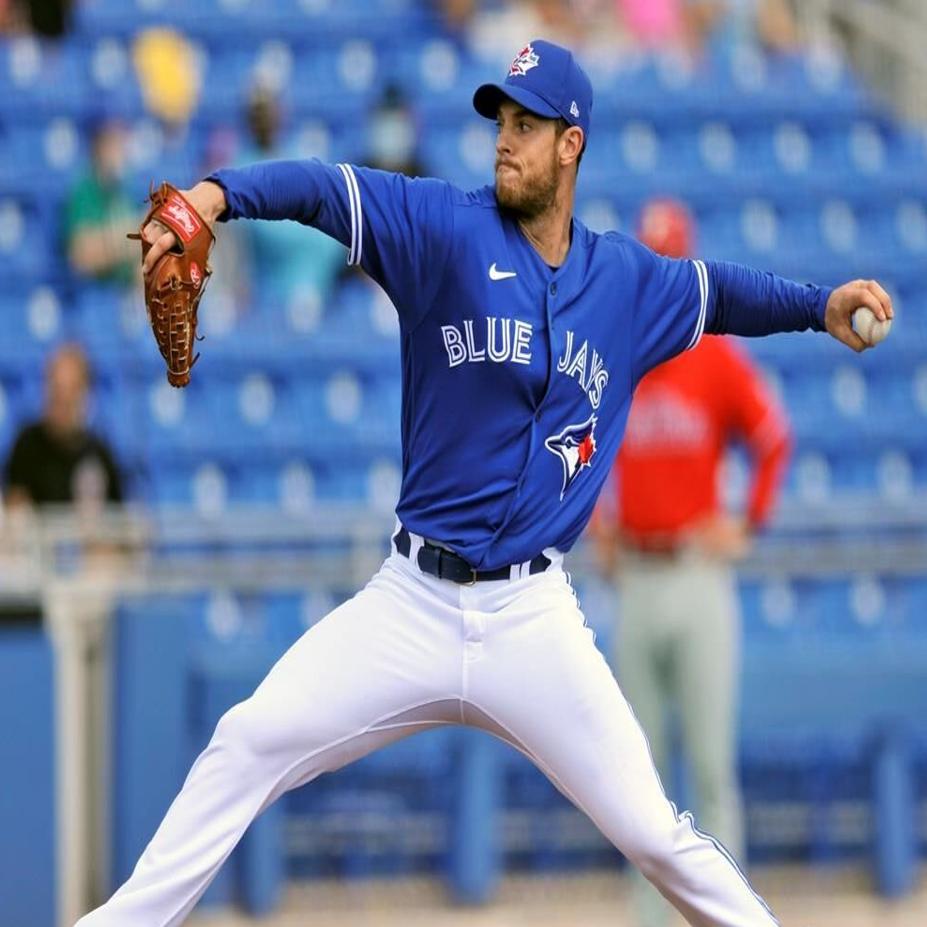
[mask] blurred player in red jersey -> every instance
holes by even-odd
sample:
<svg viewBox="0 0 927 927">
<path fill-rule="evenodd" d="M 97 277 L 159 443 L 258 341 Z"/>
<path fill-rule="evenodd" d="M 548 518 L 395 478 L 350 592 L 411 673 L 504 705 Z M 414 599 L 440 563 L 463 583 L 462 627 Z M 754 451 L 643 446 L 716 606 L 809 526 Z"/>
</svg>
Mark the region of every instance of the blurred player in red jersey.
<svg viewBox="0 0 927 927">
<path fill-rule="evenodd" d="M 740 617 L 732 564 L 748 552 L 752 535 L 769 515 L 790 450 L 789 430 L 783 414 L 747 357 L 728 339 L 706 335 L 699 345 L 650 371 L 636 389 L 624 442 L 615 462 L 614 510 L 600 509 L 592 527 L 601 558 L 620 586 L 622 607 L 615 657 L 619 681 L 646 733 L 663 782 L 669 785 L 672 753 L 667 721 L 670 709 L 678 714 L 700 827 L 721 842 L 739 863 L 743 861 L 743 833 L 736 770 L 736 727 L 739 662 Z M 671 257 L 687 257 L 693 250 L 692 222 L 684 206 L 672 200 L 654 200 L 643 208 L 638 235 L 651 249 Z M 727 514 L 718 495 L 725 449 L 736 440 L 746 443 L 752 459 L 752 486 L 745 516 Z M 672 910 L 647 881 L 636 876 L 635 904 L 642 927 L 667 924 Z"/>
</svg>

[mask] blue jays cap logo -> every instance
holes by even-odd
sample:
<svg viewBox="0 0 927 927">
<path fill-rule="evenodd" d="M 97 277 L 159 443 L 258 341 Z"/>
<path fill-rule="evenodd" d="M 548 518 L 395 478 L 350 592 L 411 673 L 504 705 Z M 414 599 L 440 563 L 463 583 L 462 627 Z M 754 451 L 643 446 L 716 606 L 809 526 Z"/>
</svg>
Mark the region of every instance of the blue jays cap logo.
<svg viewBox="0 0 927 927">
<path fill-rule="evenodd" d="M 513 61 L 508 74 L 509 77 L 516 76 L 525 76 L 528 70 L 538 66 L 540 60 L 533 47 L 529 42 L 518 54 Z"/>
<path fill-rule="evenodd" d="M 596 452 L 596 444 L 594 433 L 597 418 L 594 414 L 589 420 L 582 424 L 568 426 L 558 434 L 548 437 L 545 441 L 545 447 L 560 458 L 563 468 L 563 483 L 560 497 L 561 501 L 568 489 L 583 470 L 591 466 L 592 459 Z"/>
</svg>

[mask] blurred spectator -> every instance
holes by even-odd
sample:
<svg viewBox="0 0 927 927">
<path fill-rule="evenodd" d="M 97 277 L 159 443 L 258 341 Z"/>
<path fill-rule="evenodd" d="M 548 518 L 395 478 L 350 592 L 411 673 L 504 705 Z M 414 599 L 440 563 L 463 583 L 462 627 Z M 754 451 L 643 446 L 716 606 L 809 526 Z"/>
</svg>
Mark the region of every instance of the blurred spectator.
<svg viewBox="0 0 927 927">
<path fill-rule="evenodd" d="M 419 159 L 418 150 L 420 133 L 412 108 L 397 85 L 388 84 L 369 117 L 368 150 L 363 162 L 368 166 L 382 170 L 401 173 L 411 177 L 425 176 L 429 173 Z M 346 269 L 345 277 L 351 279 L 349 284 L 379 292 L 381 287 L 358 265 L 353 265 Z"/>
<path fill-rule="evenodd" d="M 15 23 L 15 11 L 11 0 L 0 0 L 0 35 L 10 33 L 14 31 Z"/>
<path fill-rule="evenodd" d="M 707 46 L 722 52 L 738 45 L 757 44 L 771 51 L 783 52 L 793 49 L 797 42 L 797 30 L 792 12 L 787 0 L 616 0 L 619 16 L 630 38 L 640 47 L 656 49 L 673 49 L 699 55 Z"/>
<path fill-rule="evenodd" d="M 158 27 L 143 30 L 135 38 L 132 50 L 133 60 L 146 108 L 170 129 L 186 127 L 198 105 L 201 87 L 200 74 L 194 49 L 184 36 L 172 29 Z"/>
<path fill-rule="evenodd" d="M 688 4 L 683 0 L 616 0 L 619 14 L 627 32 L 636 45 L 646 48 L 655 48 L 688 44 L 688 9 L 694 8 L 695 4 Z"/>
<path fill-rule="evenodd" d="M 569 0 L 515 0 L 500 6 L 485 9 L 479 6 L 470 17 L 467 26 L 469 47 L 480 57 L 510 61 L 513 48 L 519 48 L 534 37 L 542 36 L 546 39 L 576 49 L 581 48 L 597 21 L 588 10 L 581 11 Z"/>
<path fill-rule="evenodd" d="M 371 167 L 405 174 L 412 177 L 424 175 L 426 171 L 418 156 L 419 131 L 412 109 L 397 85 L 388 85 L 377 105 L 371 113 L 369 133 L 369 149 L 366 163 Z"/>
<path fill-rule="evenodd" d="M 438 4 L 445 23 L 452 33 L 457 34 L 463 32 L 474 16 L 478 7 L 478 0 L 439 0 Z"/>
<path fill-rule="evenodd" d="M 94 511 L 106 503 L 121 502 L 123 494 L 120 475 L 112 454 L 106 444 L 89 430 L 87 421 L 90 368 L 84 351 L 74 343 L 60 347 L 50 358 L 45 371 L 45 404 L 42 419 L 26 426 L 18 434 L 4 468 L 6 502 L 10 506 L 74 503 L 81 511 Z"/>
<path fill-rule="evenodd" d="M 0 32 L 4 31 L 5 26 L 11 29 L 24 30 L 46 38 L 59 38 L 69 31 L 71 20 L 72 0 L 0 0 Z"/>
<path fill-rule="evenodd" d="M 137 277 L 137 249 L 126 237 L 126 233 L 138 222 L 140 210 L 133 202 L 125 180 L 126 142 L 124 127 L 116 121 L 104 121 L 93 131 L 90 170 L 72 189 L 67 205 L 66 230 L 68 257 L 73 271 L 81 276 L 128 285 Z"/>
<path fill-rule="evenodd" d="M 316 230 L 293 222 L 250 222 L 245 230 L 253 264 L 250 275 L 256 294 L 276 304 L 289 305 L 295 300 L 324 300 L 329 296 L 335 281 L 347 261 L 345 248 L 335 240 Z M 238 158 L 238 164 L 248 164 L 263 160 L 297 157 L 297 153 L 281 143 L 282 113 L 275 93 L 258 84 L 250 95 L 246 114 L 249 142 Z"/>
<path fill-rule="evenodd" d="M 161 136 L 152 163 L 169 164 L 173 182 L 182 187 L 192 186 L 202 174 L 202 152 L 191 132 L 191 123 L 199 105 L 202 87 L 200 63 L 195 49 L 185 36 L 172 28 L 154 27 L 141 30 L 133 40 L 132 59 L 146 110 L 158 120 Z M 214 277 L 210 285 L 216 285 Z"/>
<path fill-rule="evenodd" d="M 757 43 L 768 51 L 781 53 L 793 51 L 798 43 L 798 31 L 792 9 L 787 0 L 727 0 L 724 15 L 716 21 L 713 39 L 730 45 Z"/>
<path fill-rule="evenodd" d="M 622 607 L 615 654 L 618 679 L 648 737 L 654 761 L 665 785 L 671 789 L 673 763 L 668 714 L 674 712 L 681 723 L 682 746 L 692 778 L 694 806 L 702 828 L 720 840 L 740 862 L 743 858 L 742 821 L 736 775 L 736 729 L 740 620 L 732 564 L 747 553 L 753 533 L 763 524 L 775 500 L 790 444 L 787 422 L 751 363 L 728 339 L 708 336 L 695 348 L 650 371 L 636 388 L 625 439 L 615 463 L 616 512 L 598 511 L 593 528 L 601 559 L 620 587 Z M 653 201 L 643 211 L 639 234 L 646 245 L 671 257 L 683 257 L 692 251 L 691 221 L 683 206 L 673 201 Z M 725 513 L 717 496 L 725 449 L 739 438 L 748 445 L 754 473 L 746 516 Z M 641 925 L 651 927 L 668 923 L 672 909 L 642 877 L 636 875 L 634 898 Z"/>
<path fill-rule="evenodd" d="M 207 338 L 229 334 L 236 321 L 252 310 L 252 284 L 251 249 L 248 226 L 241 223 L 229 223 L 222 235 L 218 235 L 208 261 L 213 272 L 209 282 L 208 310 L 199 314 L 203 335 Z M 206 176 L 221 165 L 232 163 L 237 158 L 239 143 L 237 132 L 230 126 L 220 126 L 213 130 L 207 138 L 202 160 L 189 157 L 188 176 L 195 178 Z M 189 143 L 182 146 L 189 152 Z"/>
<path fill-rule="evenodd" d="M 74 641 L 80 641 L 82 667 L 80 696 L 86 707 L 87 781 L 93 783 L 106 781 L 104 719 L 108 717 L 108 674 L 110 669 L 105 628 L 116 590 L 132 568 L 133 542 L 122 536 L 108 534 L 102 508 L 123 502 L 122 480 L 109 446 L 88 428 L 88 394 L 92 375 L 86 355 L 77 344 L 66 344 L 57 349 L 48 360 L 45 371 L 45 404 L 41 419 L 21 429 L 3 469 L 7 521 L 0 537 L 0 564 L 15 564 L 18 572 L 27 575 L 38 566 L 29 542 L 31 517 L 49 506 L 71 505 L 79 524 L 79 555 L 72 549 L 69 577 L 69 615 L 83 630 Z M 100 821 L 105 820 L 101 790 L 88 789 L 83 810 L 87 837 L 88 885 L 104 884 L 96 869 L 104 857 Z"/>
</svg>

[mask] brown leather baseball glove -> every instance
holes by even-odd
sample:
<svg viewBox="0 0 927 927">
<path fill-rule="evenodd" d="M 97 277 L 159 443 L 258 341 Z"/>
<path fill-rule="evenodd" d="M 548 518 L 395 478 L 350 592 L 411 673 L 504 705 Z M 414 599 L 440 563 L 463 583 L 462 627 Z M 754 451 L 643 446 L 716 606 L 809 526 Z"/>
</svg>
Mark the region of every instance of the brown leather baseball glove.
<svg viewBox="0 0 927 927">
<path fill-rule="evenodd" d="M 185 387 L 190 381 L 190 371 L 200 354 L 193 355 L 197 324 L 197 309 L 211 271 L 207 262 L 215 238 L 210 228 L 185 197 L 173 186 L 165 182 L 148 196 L 151 206 L 141 225 L 140 232 L 128 236 L 141 241 L 143 261 L 151 246 L 142 233 L 151 221 L 159 223 L 174 233 L 177 240 L 175 247 L 162 255 L 145 280 L 145 301 L 149 320 L 160 351 L 167 365 L 167 382 L 176 387 Z"/>
</svg>

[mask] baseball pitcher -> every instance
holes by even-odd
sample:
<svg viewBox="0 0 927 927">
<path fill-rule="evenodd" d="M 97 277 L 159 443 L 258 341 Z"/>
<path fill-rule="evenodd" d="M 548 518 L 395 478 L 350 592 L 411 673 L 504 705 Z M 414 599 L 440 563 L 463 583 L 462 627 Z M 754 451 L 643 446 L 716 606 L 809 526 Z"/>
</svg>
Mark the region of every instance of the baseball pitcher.
<svg viewBox="0 0 927 927">
<path fill-rule="evenodd" d="M 889 297 L 877 283 L 857 281 L 835 289 L 800 285 L 737 265 L 662 258 L 621 233 L 594 234 L 572 215 L 577 171 L 590 134 L 592 84 L 568 50 L 538 39 L 518 52 L 503 83 L 482 85 L 473 96 L 476 111 L 497 123 L 495 184 L 467 193 L 443 182 L 314 161 L 279 161 L 217 172 L 173 202 L 172 215 L 145 223 L 143 269 L 150 292 L 173 313 L 196 301 L 170 296 L 182 283 L 161 280 L 161 260 L 175 258 L 198 225 L 240 218 L 291 219 L 316 227 L 348 246 L 349 257 L 383 287 L 397 308 L 401 330 L 403 477 L 391 554 L 365 588 L 309 630 L 277 663 L 253 695 L 224 715 L 130 877 L 108 902 L 79 921 L 81 927 L 166 927 L 181 924 L 255 816 L 286 792 L 409 734 L 446 724 L 468 724 L 487 730 L 526 753 L 696 927 L 768 927 L 776 922 L 724 848 L 666 800 L 640 727 L 591 637 L 561 561 L 585 526 L 622 436 L 634 386 L 651 367 L 697 344 L 704 332 L 756 335 L 795 330 L 826 331 L 858 351 L 864 344 L 850 327 L 851 311 L 864 304 L 880 319 L 893 315 Z M 188 360 L 170 349 L 173 378 L 188 376 Z M 160 337 L 176 329 L 188 350 L 189 326 L 159 325 Z"/>
</svg>

